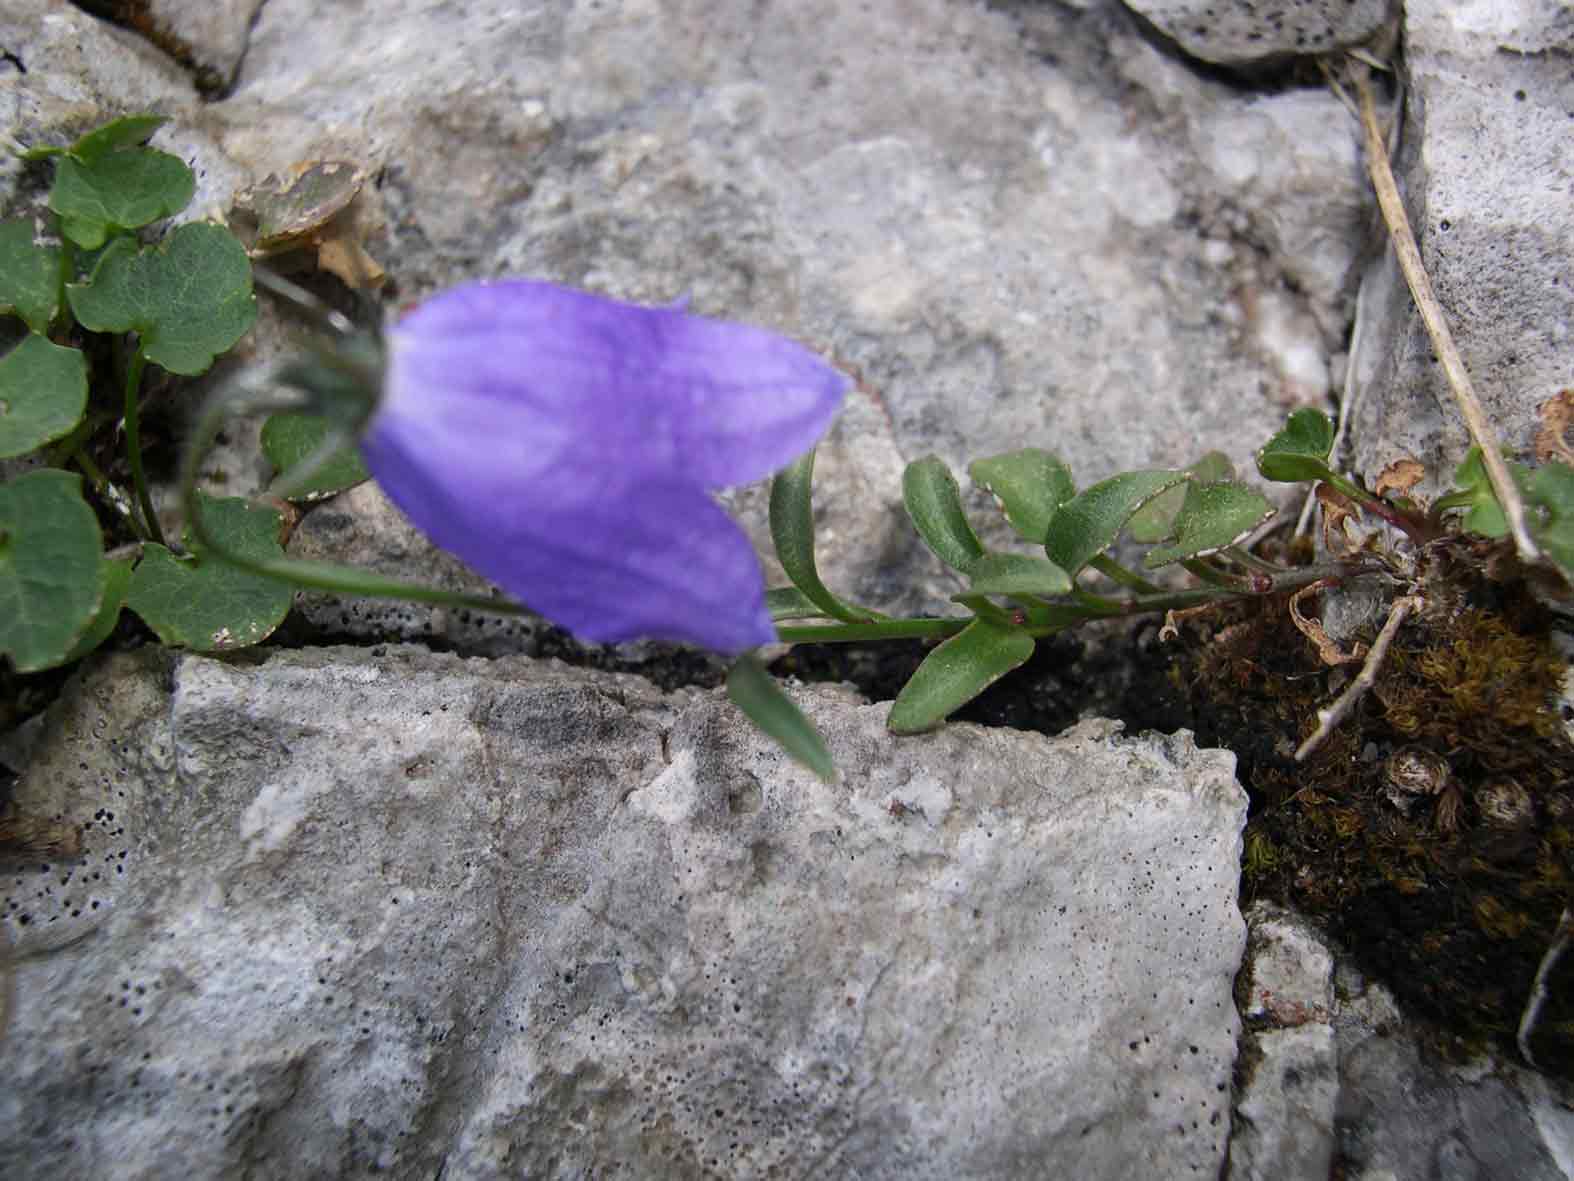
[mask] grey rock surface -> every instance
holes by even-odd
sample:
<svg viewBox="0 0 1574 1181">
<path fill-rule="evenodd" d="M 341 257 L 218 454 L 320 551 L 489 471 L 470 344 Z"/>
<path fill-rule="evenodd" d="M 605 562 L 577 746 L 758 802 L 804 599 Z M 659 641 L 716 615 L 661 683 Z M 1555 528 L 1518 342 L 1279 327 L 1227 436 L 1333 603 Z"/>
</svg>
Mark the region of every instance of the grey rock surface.
<svg viewBox="0 0 1574 1181">
<path fill-rule="evenodd" d="M 1224 1158 L 1237 1021 L 1229 993 L 1245 933 L 1234 903 L 1245 801 L 1228 755 L 1091 721 L 1056 739 L 964 726 L 900 741 L 883 731 L 884 710 L 828 689 L 800 696 L 842 762 L 843 782 L 827 786 L 791 766 L 712 694 L 659 695 L 641 682 L 520 660 L 468 662 L 411 649 L 331 649 L 228 662 L 143 654 L 104 661 L 52 713 L 17 800 L 84 828 L 81 859 L 11 869 L 2 923 L 15 944 L 0 1140 L 10 1176 L 222 1176 L 569 1177 L 620 1170 L 635 1176 L 1028 1177 L 1052 1166 L 1077 1176 L 1216 1176 Z"/>
<path fill-rule="evenodd" d="M 1574 180 L 1568 149 L 1574 86 L 1565 63 L 1574 46 L 1574 16 L 1567 4 L 1530 0 L 1512 4 L 1458 4 L 1445 0 L 1414 0 L 1406 5 L 1405 63 L 1408 82 L 1401 147 L 1396 167 L 1420 249 L 1466 365 L 1501 442 L 1522 459 L 1530 456 L 1537 408 L 1571 383 L 1570 343 L 1574 325 L 1574 209 L 1568 199 Z M 1389 251 L 1364 281 L 1362 331 L 1352 350 L 1356 381 L 1354 468 L 1370 477 L 1402 455 L 1420 459 L 1429 471 L 1423 494 L 1448 481 L 1470 441 L 1393 256 Z"/>
<path fill-rule="evenodd" d="M 1390 18 L 1391 0 L 1252 0 L 1224 3 L 1214 0 L 1126 0 L 1127 4 L 1190 55 L 1206 62 L 1233 66 L 1260 65 L 1294 57 L 1330 53 L 1364 43 L 1380 31 Z"/>
</svg>

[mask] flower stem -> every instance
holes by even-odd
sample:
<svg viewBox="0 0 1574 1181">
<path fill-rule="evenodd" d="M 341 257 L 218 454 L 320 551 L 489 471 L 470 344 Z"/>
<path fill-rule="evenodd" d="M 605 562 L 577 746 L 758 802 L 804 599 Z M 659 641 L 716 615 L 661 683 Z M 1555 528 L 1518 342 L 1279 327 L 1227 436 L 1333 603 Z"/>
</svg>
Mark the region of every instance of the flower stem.
<svg viewBox="0 0 1574 1181">
<path fill-rule="evenodd" d="M 124 422 L 127 451 L 133 482 L 148 538 L 162 546 L 165 541 L 152 501 L 144 470 L 140 438 L 140 411 L 139 398 L 141 381 L 146 362 L 145 355 L 139 343 L 128 365 L 125 391 Z"/>
<path fill-rule="evenodd" d="M 964 618 L 901 618 L 855 623 L 777 627 L 778 639 L 784 643 L 852 643 L 911 638 L 928 638 L 945 637 L 959 632 L 971 622 L 972 617 Z"/>
</svg>

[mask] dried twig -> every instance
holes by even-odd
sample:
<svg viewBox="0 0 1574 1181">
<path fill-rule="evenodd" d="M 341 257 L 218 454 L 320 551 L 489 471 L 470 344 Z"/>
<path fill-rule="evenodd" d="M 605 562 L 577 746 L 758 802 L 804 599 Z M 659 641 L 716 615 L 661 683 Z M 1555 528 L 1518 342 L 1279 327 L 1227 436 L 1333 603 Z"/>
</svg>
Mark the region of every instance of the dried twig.
<svg viewBox="0 0 1574 1181">
<path fill-rule="evenodd" d="M 1537 1067 L 1529 1046 L 1529 1039 L 1548 994 L 1547 981 L 1574 934 L 1574 913 L 1566 906 L 1562 912 L 1552 940 L 1538 967 L 1529 997 L 1518 1027 L 1516 1040 L 1521 1055 L 1532 1068 Z"/>
<path fill-rule="evenodd" d="M 1349 714 L 1360 699 L 1375 683 L 1383 658 L 1404 620 L 1413 612 L 1420 609 L 1424 602 L 1422 596 L 1410 595 L 1395 600 L 1387 620 L 1374 642 L 1358 675 L 1330 707 L 1318 711 L 1318 728 L 1297 750 L 1294 757 L 1297 762 L 1304 762 Z"/>
<path fill-rule="evenodd" d="M 1368 170 L 1399 263 L 1471 436 L 1481 451 L 1492 488 L 1504 512 L 1521 558 L 1527 562 L 1538 560 L 1540 552 L 1528 532 L 1524 503 L 1498 448 L 1495 435 L 1487 421 L 1430 282 L 1392 172 L 1377 115 L 1371 85 L 1363 67 L 1352 71 L 1359 102 Z"/>
</svg>

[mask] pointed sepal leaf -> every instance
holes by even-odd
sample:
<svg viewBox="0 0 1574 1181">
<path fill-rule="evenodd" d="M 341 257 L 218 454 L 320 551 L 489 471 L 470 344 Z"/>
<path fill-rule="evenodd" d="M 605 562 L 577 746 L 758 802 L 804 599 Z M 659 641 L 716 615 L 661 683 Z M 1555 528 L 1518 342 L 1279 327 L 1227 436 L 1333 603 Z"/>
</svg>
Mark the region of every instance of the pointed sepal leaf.
<svg viewBox="0 0 1574 1181">
<path fill-rule="evenodd" d="M 88 368 L 82 351 L 57 345 L 37 333 L 31 333 L 0 360 L 0 459 L 23 455 L 70 432 L 82 418 L 88 398 Z"/>
<path fill-rule="evenodd" d="M 296 413 L 277 413 L 266 419 L 261 432 L 261 446 L 276 473 L 276 482 L 291 481 L 288 495 L 291 500 L 317 501 L 352 487 L 371 478 L 357 448 L 352 444 L 335 451 L 302 484 L 294 482 L 295 469 L 318 453 L 328 439 L 333 424 L 321 416 Z"/>
<path fill-rule="evenodd" d="M 279 627 L 293 600 L 293 588 L 287 583 L 248 572 L 192 545 L 188 534 L 189 556 L 178 556 L 164 546 L 148 543 L 133 575 L 126 602 L 166 644 L 201 651 L 229 650 L 259 643 Z M 281 520 L 278 510 L 239 498 L 214 499 L 198 493 L 204 524 L 226 549 L 257 560 L 281 560 L 284 555 L 279 540 Z"/>
<path fill-rule="evenodd" d="M 80 477 L 62 470 L 34 470 L 0 487 L 0 654 L 8 654 L 18 672 L 33 672 L 63 663 L 98 611 L 103 595 L 106 574 L 100 530 L 95 513 L 82 498 Z"/>
<path fill-rule="evenodd" d="M 1133 515 L 1128 524 L 1128 530 L 1133 540 L 1145 544 L 1157 543 L 1175 537 L 1175 519 L 1186 502 L 1189 488 L 1195 483 L 1208 484 L 1229 480 L 1234 477 L 1233 463 L 1222 452 L 1211 451 L 1186 469 L 1193 479 L 1190 483 L 1172 488 L 1149 501 Z"/>
<path fill-rule="evenodd" d="M 58 246 L 41 245 L 35 242 L 35 230 L 32 218 L 19 218 L 0 223 L 0 313 L 15 313 L 36 333 L 45 335 L 60 309 L 64 285 L 64 255 Z"/>
<path fill-rule="evenodd" d="M 1009 552 L 985 554 L 969 570 L 970 586 L 964 596 L 991 595 L 1014 596 L 1018 595 L 1051 596 L 1069 593 L 1072 588 L 1072 580 L 1065 570 L 1044 558 Z"/>
<path fill-rule="evenodd" d="M 906 509 L 919 534 L 940 559 L 950 566 L 964 573 L 985 553 L 963 510 L 958 483 L 945 463 L 936 456 L 928 456 L 909 463 L 903 473 L 903 498 Z"/>
<path fill-rule="evenodd" d="M 991 494 L 1018 535 L 1035 544 L 1042 545 L 1046 538 L 1050 522 L 1059 507 L 1075 495 L 1075 487 L 1069 468 L 1051 453 L 1034 447 L 973 461 L 968 469 L 971 480 Z"/>
<path fill-rule="evenodd" d="M 815 451 L 811 449 L 777 474 L 772 480 L 769 510 L 769 523 L 776 555 L 788 577 L 807 599 L 820 608 L 819 614 L 846 622 L 862 621 L 875 617 L 874 613 L 844 602 L 826 587 L 818 574 L 815 555 L 815 530 L 813 514 L 812 491 Z"/>
<path fill-rule="evenodd" d="M 1073 577 L 1090 561 L 1113 544 L 1128 521 L 1146 502 L 1189 479 L 1185 471 L 1148 470 L 1121 473 L 1087 488 L 1062 506 L 1051 523 L 1045 547 L 1049 559 Z"/>
<path fill-rule="evenodd" d="M 1302 482 L 1329 478 L 1331 474 L 1327 462 L 1333 446 L 1335 430 L 1332 421 L 1320 411 L 1312 408 L 1303 408 L 1291 414 L 1286 425 L 1256 456 L 1257 468 L 1264 478 L 1278 482 Z"/>
<path fill-rule="evenodd" d="M 102 152 L 83 160 L 73 152 L 59 157 L 48 204 L 61 220 L 61 232 L 84 250 L 98 250 L 113 235 L 133 230 L 175 214 L 188 204 L 195 192 L 195 178 L 190 168 L 179 158 L 154 149 L 136 147 Z"/>
<path fill-rule="evenodd" d="M 256 312 L 251 265 L 241 244 L 227 229 L 208 223 L 190 223 L 177 227 L 157 246 L 139 250 L 131 239 L 118 239 L 102 254 L 88 283 L 68 285 L 67 295 L 76 318 L 84 327 L 97 332 L 138 332 L 144 356 L 171 372 L 191 377 L 205 372 L 217 355 L 231 348 L 254 323 Z"/>
<path fill-rule="evenodd" d="M 738 659 L 729 672 L 727 680 L 727 695 L 759 729 L 778 744 L 786 754 L 826 782 L 834 780 L 835 768 L 829 749 L 813 723 L 786 694 L 753 653 L 749 652 Z"/>
<path fill-rule="evenodd" d="M 1189 558 L 1205 556 L 1241 541 L 1271 516 L 1275 510 L 1267 498 L 1243 483 L 1230 481 L 1209 484 L 1187 483 L 1183 505 L 1174 522 L 1175 545 L 1153 548 L 1144 558 L 1144 566 L 1152 569 Z"/>
<path fill-rule="evenodd" d="M 977 617 L 960 632 L 942 643 L 925 658 L 893 703 L 888 716 L 887 728 L 896 733 L 916 733 L 932 728 L 1006 674 L 1030 659 L 1036 642 L 1025 630 Z"/>
</svg>

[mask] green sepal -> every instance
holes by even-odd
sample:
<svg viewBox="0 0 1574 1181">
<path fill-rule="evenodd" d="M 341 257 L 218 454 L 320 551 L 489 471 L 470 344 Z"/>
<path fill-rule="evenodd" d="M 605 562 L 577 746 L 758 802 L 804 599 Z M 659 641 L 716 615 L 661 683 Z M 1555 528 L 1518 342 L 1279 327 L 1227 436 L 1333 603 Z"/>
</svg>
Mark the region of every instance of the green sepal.
<svg viewBox="0 0 1574 1181">
<path fill-rule="evenodd" d="M 0 487 L 0 654 L 9 654 L 15 669 L 26 674 L 64 663 L 100 608 L 107 574 L 102 556 L 102 539 L 96 515 L 82 497 L 80 476 L 58 469 L 33 470 Z"/>
<path fill-rule="evenodd" d="M 992 495 L 1015 531 L 1026 540 L 1039 545 L 1044 544 L 1051 520 L 1060 507 L 1075 495 L 1075 487 L 1069 468 L 1053 454 L 1036 448 L 1027 448 L 974 461 L 968 467 L 971 480 Z"/>
<path fill-rule="evenodd" d="M 248 572 L 192 545 L 188 531 L 189 556 L 178 556 L 162 545 L 147 543 L 132 579 L 126 602 L 166 644 L 201 651 L 229 650 L 256 644 L 272 633 L 284 619 L 293 600 L 294 588 L 288 583 Z M 284 558 L 279 539 L 281 520 L 278 510 L 239 498 L 214 499 L 198 492 L 204 523 L 221 545 L 245 557 L 265 561 Z"/>
<path fill-rule="evenodd" d="M 1045 547 L 1050 560 L 1075 577 L 1089 561 L 1113 544 L 1128 521 L 1147 501 L 1189 479 L 1186 471 L 1150 470 L 1121 473 L 1084 490 L 1061 507 L 1051 524 Z"/>
<path fill-rule="evenodd" d="M 753 653 L 749 652 L 739 657 L 729 672 L 727 679 L 727 695 L 761 731 L 776 742 L 788 756 L 828 783 L 835 778 L 834 762 L 824 740 L 813 723 L 786 694 Z"/>
<path fill-rule="evenodd" d="M 328 439 L 333 424 L 321 416 L 296 413 L 277 413 L 266 419 L 261 432 L 261 446 L 276 473 L 275 484 L 290 480 L 298 466 L 316 454 Z M 370 474 L 353 443 L 335 452 L 322 463 L 303 485 L 292 485 L 289 490 L 289 499 L 309 502 L 323 499 L 370 479 Z"/>
<path fill-rule="evenodd" d="M 1009 672 L 1025 663 L 1033 654 L 1035 641 L 1025 630 L 979 617 L 934 649 L 919 666 L 893 703 L 886 724 L 893 733 L 915 733 L 931 729 Z"/>
<path fill-rule="evenodd" d="M 984 553 L 962 507 L 958 483 L 945 463 L 936 456 L 928 456 L 909 463 L 903 473 L 903 498 L 905 507 L 918 533 L 942 561 L 965 574 Z"/>
<path fill-rule="evenodd" d="M 1186 469 L 1192 478 L 1192 483 L 1172 488 L 1149 501 L 1131 517 L 1127 527 L 1133 540 L 1145 544 L 1162 542 L 1175 536 L 1175 519 L 1180 512 L 1194 483 L 1209 484 L 1230 480 L 1234 477 L 1233 463 L 1222 452 L 1211 451 Z"/>
<path fill-rule="evenodd" d="M 1241 482 L 1228 481 L 1208 484 L 1188 483 L 1182 507 L 1174 521 L 1175 545 L 1152 548 L 1144 557 L 1144 565 L 1151 569 L 1193 557 L 1205 556 L 1239 542 L 1274 514 L 1274 507 L 1264 496 Z"/>
<path fill-rule="evenodd" d="M 57 345 L 41 335 L 32 332 L 0 360 L 0 459 L 21 456 L 69 433 L 81 421 L 88 399 L 88 366 L 81 350 Z"/>
<path fill-rule="evenodd" d="M 59 157 L 48 205 L 61 218 L 61 233 L 84 250 L 97 250 L 112 236 L 134 230 L 177 213 L 188 204 L 195 192 L 195 178 L 190 168 L 177 157 L 153 149 L 138 147 L 103 152 L 84 160 L 71 153 Z"/>
<path fill-rule="evenodd" d="M 1333 475 L 1327 463 L 1333 445 L 1335 432 L 1333 422 L 1321 411 L 1311 408 L 1303 408 L 1291 414 L 1285 427 L 1279 431 L 1257 455 L 1256 464 L 1262 476 L 1270 481 L 1292 483 L 1330 479 Z"/>
<path fill-rule="evenodd" d="M 129 238 L 116 239 L 100 257 L 88 282 L 66 287 L 73 314 L 84 327 L 97 332 L 138 332 L 143 355 L 172 373 L 191 377 L 205 372 L 217 356 L 231 348 L 253 324 L 256 314 L 250 261 L 238 240 L 225 228 L 208 223 L 187 223 L 176 228 L 158 246 L 141 249 Z"/>
<path fill-rule="evenodd" d="M 65 255 L 59 247 L 36 244 L 33 218 L 24 217 L 0 223 L 0 313 L 15 313 L 37 334 L 46 334 L 60 309 L 65 279 Z"/>
<path fill-rule="evenodd" d="M 964 596 L 991 595 L 1013 596 L 1018 595 L 1051 596 L 1069 593 L 1072 588 L 1072 580 L 1065 570 L 1044 558 L 1032 555 L 1004 552 L 986 554 L 975 563 L 969 571 L 970 585 Z"/>
<path fill-rule="evenodd" d="M 816 567 L 812 491 L 815 451 L 811 449 L 777 474 L 772 481 L 769 510 L 770 530 L 778 560 L 794 585 L 828 617 L 846 622 L 862 621 L 879 617 L 876 613 L 843 602 L 822 583 Z"/>
</svg>

